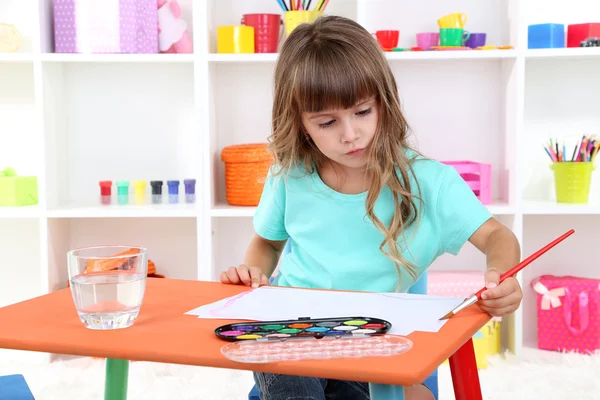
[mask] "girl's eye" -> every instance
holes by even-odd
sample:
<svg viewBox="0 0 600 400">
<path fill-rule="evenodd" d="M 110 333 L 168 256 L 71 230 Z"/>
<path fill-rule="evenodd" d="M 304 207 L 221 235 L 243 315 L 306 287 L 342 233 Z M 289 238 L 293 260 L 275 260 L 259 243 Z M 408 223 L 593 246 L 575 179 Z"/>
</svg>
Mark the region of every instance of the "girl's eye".
<svg viewBox="0 0 600 400">
<path fill-rule="evenodd" d="M 368 109 L 360 111 L 357 113 L 358 115 L 363 116 L 370 114 L 372 110 L 372 108 L 368 108 Z"/>
<path fill-rule="evenodd" d="M 331 120 L 329 121 L 318 125 L 322 128 L 326 128 L 330 126 L 334 123 L 334 120 Z"/>
</svg>

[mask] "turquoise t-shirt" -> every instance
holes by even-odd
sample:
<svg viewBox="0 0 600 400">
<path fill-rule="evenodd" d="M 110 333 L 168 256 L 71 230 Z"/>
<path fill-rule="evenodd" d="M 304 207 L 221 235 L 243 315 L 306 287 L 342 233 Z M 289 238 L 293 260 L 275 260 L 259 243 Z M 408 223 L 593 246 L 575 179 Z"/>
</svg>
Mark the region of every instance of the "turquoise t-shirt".
<svg viewBox="0 0 600 400">
<path fill-rule="evenodd" d="M 293 174 L 274 176 L 271 170 L 267 178 L 261 198 L 254 217 L 254 227 L 258 235 L 270 240 L 291 240 L 289 251 L 283 254 L 274 285 L 283 286 L 378 292 L 395 292 L 398 282 L 398 274 L 395 264 L 378 249 L 384 237 L 366 215 L 365 200 L 367 193 L 353 194 L 343 194 L 335 191 L 324 183 L 317 172 L 308 175 L 300 166 Z M 414 173 L 419 183 L 423 204 L 416 200 L 421 214 L 418 226 L 414 224 L 405 232 L 406 246 L 401 236 L 397 240 L 404 258 L 416 265 L 420 276 L 441 254 L 448 253 L 456 255 L 469 238 L 491 215 L 489 211 L 478 199 L 454 168 L 436 161 L 419 157 L 413 164 Z M 387 227 L 394 211 L 393 199 L 390 189 L 384 186 L 375 205 L 375 213 Z M 400 292 L 406 292 L 415 281 L 403 268 Z M 413 191 L 416 195 L 417 188 L 411 176 Z"/>
</svg>

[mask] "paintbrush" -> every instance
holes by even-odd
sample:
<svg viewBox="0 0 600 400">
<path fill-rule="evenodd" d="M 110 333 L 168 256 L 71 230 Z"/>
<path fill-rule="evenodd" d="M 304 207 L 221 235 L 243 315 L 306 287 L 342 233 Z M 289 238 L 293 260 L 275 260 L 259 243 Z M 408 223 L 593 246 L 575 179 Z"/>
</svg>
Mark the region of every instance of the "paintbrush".
<svg viewBox="0 0 600 400">
<path fill-rule="evenodd" d="M 564 234 L 537 251 L 533 254 L 501 275 L 499 284 L 501 283 L 506 279 L 515 275 L 526 266 L 569 236 L 574 233 L 573 228 Z M 481 294 L 488 289 L 484 287 L 479 291 L 463 301 L 463 302 L 451 311 L 439 319 L 442 320 L 449 319 L 463 309 L 475 303 L 481 299 Z"/>
</svg>

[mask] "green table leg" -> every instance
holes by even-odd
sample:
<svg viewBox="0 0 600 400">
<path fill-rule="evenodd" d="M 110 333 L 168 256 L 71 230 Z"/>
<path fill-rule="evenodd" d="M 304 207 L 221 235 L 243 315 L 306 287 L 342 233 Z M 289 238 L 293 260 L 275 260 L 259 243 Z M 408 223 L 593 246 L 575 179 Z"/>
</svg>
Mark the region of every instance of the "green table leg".
<svg viewBox="0 0 600 400">
<path fill-rule="evenodd" d="M 106 360 L 105 391 L 104 400 L 127 400 L 129 360 L 111 359 L 110 358 Z"/>
</svg>

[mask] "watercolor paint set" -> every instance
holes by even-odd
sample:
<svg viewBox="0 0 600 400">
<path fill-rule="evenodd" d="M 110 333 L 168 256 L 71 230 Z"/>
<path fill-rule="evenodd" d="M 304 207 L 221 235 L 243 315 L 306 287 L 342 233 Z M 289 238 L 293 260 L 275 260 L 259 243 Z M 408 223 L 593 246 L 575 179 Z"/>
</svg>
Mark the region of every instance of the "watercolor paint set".
<svg viewBox="0 0 600 400">
<path fill-rule="evenodd" d="M 229 343 L 221 348 L 221 353 L 230 360 L 242 363 L 263 363 L 308 360 L 318 360 L 342 358 L 351 358 L 398 355 L 410 351 L 413 343 L 406 337 L 385 334 L 391 329 L 391 323 L 381 319 L 366 317 L 341 317 L 320 319 L 301 318 L 296 320 L 247 322 L 224 325 L 215 330 L 216 335 Z"/>
<path fill-rule="evenodd" d="M 219 338 L 229 341 L 238 341 L 251 340 L 258 341 L 281 340 L 311 338 L 320 339 L 326 337 L 338 338 L 357 337 L 362 337 L 385 334 L 391 327 L 391 323 L 381 319 L 366 317 L 337 317 L 320 319 L 301 318 L 294 320 L 249 322 L 237 323 L 224 325 L 216 329 L 215 333 Z"/>
</svg>

